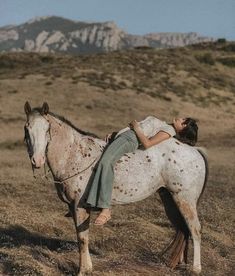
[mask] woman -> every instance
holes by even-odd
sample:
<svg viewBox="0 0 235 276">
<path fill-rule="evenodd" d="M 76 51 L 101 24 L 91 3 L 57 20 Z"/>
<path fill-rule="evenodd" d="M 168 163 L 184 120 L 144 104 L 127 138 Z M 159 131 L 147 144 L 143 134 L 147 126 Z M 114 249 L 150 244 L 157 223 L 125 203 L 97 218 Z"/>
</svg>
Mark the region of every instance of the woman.
<svg viewBox="0 0 235 276">
<path fill-rule="evenodd" d="M 183 142 L 193 146 L 197 141 L 197 134 L 198 128 L 195 120 L 191 118 L 177 118 L 173 119 L 173 123 L 170 125 L 165 122 L 161 121 L 154 117 L 151 116 L 138 123 L 135 119 L 129 124 L 130 128 L 127 128 L 119 132 L 112 143 L 107 148 L 103 154 L 98 164 L 87 199 L 87 203 L 91 206 L 101 208 L 102 210 L 95 221 L 95 225 L 102 225 L 111 219 L 110 205 L 112 193 L 114 175 L 113 168 L 116 162 L 126 153 L 135 151 L 139 146 L 140 144 L 146 149 L 160 143 L 165 140 L 169 139 L 170 137 L 174 137 Z"/>
</svg>

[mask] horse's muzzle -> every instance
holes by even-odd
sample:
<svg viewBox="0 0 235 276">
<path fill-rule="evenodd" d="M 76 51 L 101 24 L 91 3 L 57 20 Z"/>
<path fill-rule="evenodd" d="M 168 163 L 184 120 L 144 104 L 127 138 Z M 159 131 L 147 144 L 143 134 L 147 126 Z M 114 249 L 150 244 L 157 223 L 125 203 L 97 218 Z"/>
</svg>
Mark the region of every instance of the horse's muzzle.
<svg viewBox="0 0 235 276">
<path fill-rule="evenodd" d="M 31 162 L 34 168 L 38 169 L 42 167 L 45 163 L 45 156 L 35 156 L 33 155 L 31 159 Z"/>
</svg>

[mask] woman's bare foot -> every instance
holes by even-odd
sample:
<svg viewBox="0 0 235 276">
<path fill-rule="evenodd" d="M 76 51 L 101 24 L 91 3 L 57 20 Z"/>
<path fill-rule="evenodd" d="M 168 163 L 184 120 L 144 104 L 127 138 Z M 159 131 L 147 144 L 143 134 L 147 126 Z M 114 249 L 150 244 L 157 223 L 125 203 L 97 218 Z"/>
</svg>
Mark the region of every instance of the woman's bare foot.
<svg viewBox="0 0 235 276">
<path fill-rule="evenodd" d="M 110 209 L 104 208 L 106 209 L 102 209 L 102 210 L 96 219 L 94 223 L 96 225 L 102 226 L 103 225 L 108 222 L 111 218 L 111 213 Z"/>
</svg>

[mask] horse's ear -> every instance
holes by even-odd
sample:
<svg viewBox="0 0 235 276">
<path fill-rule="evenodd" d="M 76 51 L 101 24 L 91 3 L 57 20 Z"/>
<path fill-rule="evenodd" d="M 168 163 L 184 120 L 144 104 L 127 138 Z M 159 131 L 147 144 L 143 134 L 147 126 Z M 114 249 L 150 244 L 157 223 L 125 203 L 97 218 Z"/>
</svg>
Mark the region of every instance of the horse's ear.
<svg viewBox="0 0 235 276">
<path fill-rule="evenodd" d="M 47 103 L 48 102 L 44 102 L 41 110 L 41 114 L 43 115 L 47 115 L 49 111 L 49 107 Z"/>
<path fill-rule="evenodd" d="M 24 110 L 27 116 L 28 116 L 31 111 L 31 109 L 30 105 L 28 101 L 26 101 L 24 106 Z"/>
</svg>

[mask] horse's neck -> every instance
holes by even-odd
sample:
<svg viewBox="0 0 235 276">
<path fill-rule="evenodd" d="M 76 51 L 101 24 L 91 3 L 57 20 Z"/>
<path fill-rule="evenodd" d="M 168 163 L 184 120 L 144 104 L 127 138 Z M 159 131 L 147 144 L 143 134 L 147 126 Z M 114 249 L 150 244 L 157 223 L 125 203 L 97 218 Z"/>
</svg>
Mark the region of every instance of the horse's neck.
<svg viewBox="0 0 235 276">
<path fill-rule="evenodd" d="M 51 115 L 47 115 L 47 119 L 49 120 L 50 126 L 50 141 L 48 145 L 47 158 L 50 168 L 51 168 L 54 175 L 58 175 L 58 171 L 59 172 L 63 171 L 66 165 L 66 162 L 69 157 L 70 153 L 72 149 L 72 145 L 79 143 L 79 142 L 82 138 L 82 134 L 76 131 L 70 126 L 66 123 L 55 117 Z"/>
<path fill-rule="evenodd" d="M 73 164 L 72 168 L 75 165 L 79 170 L 79 167 L 86 166 L 90 163 L 93 159 L 99 156 L 103 148 L 104 141 L 89 137 L 90 136 L 83 135 L 66 123 L 55 117 L 51 115 L 47 115 L 50 125 L 50 133 L 51 139 L 48 146 L 47 157 L 48 163 L 51 169 L 54 176 L 60 178 L 66 176 L 70 174 L 69 169 L 67 164 Z M 84 160 L 84 156 L 86 157 Z"/>
</svg>

